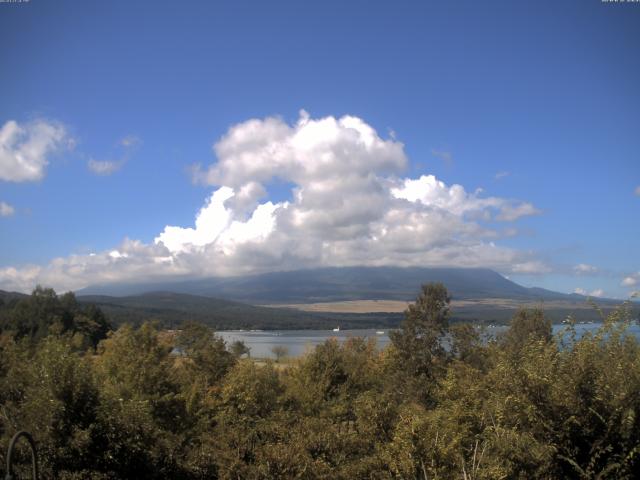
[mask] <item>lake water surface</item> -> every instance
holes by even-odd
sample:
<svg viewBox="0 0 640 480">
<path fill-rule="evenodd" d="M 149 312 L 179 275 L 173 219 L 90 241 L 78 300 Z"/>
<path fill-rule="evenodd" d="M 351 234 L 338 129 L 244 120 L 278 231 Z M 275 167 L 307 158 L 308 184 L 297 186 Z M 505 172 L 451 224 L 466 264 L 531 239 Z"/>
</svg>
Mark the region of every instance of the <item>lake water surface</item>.
<svg viewBox="0 0 640 480">
<path fill-rule="evenodd" d="M 243 341 L 251 350 L 251 356 L 261 358 L 275 358 L 271 349 L 276 346 L 282 346 L 286 347 L 290 356 L 299 356 L 332 337 L 341 342 L 351 337 L 358 337 L 375 338 L 378 346 L 383 349 L 390 341 L 388 336 L 389 330 L 361 329 L 357 330 L 342 330 L 338 331 L 322 330 L 291 330 L 269 331 L 223 331 L 215 332 L 229 344 L 238 340 Z M 581 337 L 585 332 L 597 330 L 602 324 L 593 323 L 589 324 L 579 324 L 575 326 L 577 335 Z M 487 327 L 486 333 L 493 336 L 507 328 L 503 326 Z M 629 332 L 640 339 L 640 325 L 634 324 L 629 328 Z M 554 334 L 564 327 L 563 325 L 554 325 L 553 330 Z"/>
</svg>

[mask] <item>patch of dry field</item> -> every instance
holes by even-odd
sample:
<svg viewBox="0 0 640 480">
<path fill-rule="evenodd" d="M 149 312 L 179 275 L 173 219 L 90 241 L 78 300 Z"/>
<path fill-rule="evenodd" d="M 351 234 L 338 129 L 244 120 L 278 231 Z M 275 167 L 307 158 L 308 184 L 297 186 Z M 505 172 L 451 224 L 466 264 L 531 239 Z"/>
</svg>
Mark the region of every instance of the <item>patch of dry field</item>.
<svg viewBox="0 0 640 480">
<path fill-rule="evenodd" d="M 388 300 L 355 300 L 351 301 L 326 302 L 303 304 L 279 304 L 262 306 L 276 308 L 289 308 L 311 312 L 342 313 L 402 313 L 411 302 Z M 513 310 L 523 307 L 543 306 L 545 308 L 570 308 L 574 309 L 587 308 L 593 308 L 585 302 L 567 302 L 559 301 L 539 303 L 497 298 L 486 298 L 488 299 L 456 300 L 451 302 L 451 307 L 464 309 L 471 307 L 480 308 L 485 307 Z"/>
<path fill-rule="evenodd" d="M 347 313 L 387 313 L 402 312 L 406 309 L 409 302 L 386 300 L 357 300 L 353 301 L 327 302 L 304 304 L 288 304 L 266 305 L 265 306 L 277 308 L 290 308 L 303 311 L 316 312 Z"/>
</svg>

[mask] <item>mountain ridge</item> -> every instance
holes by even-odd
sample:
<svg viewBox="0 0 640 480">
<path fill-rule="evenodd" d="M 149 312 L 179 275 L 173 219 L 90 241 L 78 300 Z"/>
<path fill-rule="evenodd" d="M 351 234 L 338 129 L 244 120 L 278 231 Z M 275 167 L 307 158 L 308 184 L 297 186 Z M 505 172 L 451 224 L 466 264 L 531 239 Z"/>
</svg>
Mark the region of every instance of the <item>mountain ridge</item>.
<svg viewBox="0 0 640 480">
<path fill-rule="evenodd" d="M 254 304 L 303 303 L 356 300 L 393 300 L 410 301 L 415 299 L 422 284 L 437 281 L 442 282 L 448 289 L 454 299 L 504 298 L 531 302 L 550 300 L 585 301 L 587 297 L 576 294 L 566 294 L 537 287 L 524 287 L 504 277 L 491 269 L 481 268 L 435 267 L 325 267 L 321 268 L 277 272 L 231 277 L 213 277 L 175 281 L 106 284 L 87 287 L 76 292 L 78 296 L 102 294 L 117 297 L 163 291 L 230 300 Z M 605 303 L 616 302 L 611 299 L 597 299 Z"/>
<path fill-rule="evenodd" d="M 159 320 L 166 328 L 174 328 L 186 320 L 196 320 L 218 329 L 316 329 L 333 328 L 337 325 L 347 328 L 394 327 L 398 325 L 403 316 L 401 302 L 414 302 L 423 283 L 439 281 L 447 287 L 452 297 L 452 320 L 486 323 L 507 323 L 518 308 L 542 307 L 553 322 L 561 322 L 570 315 L 581 321 L 599 321 L 599 312 L 590 307 L 585 296 L 556 292 L 537 287 L 524 287 L 489 269 L 476 268 L 380 267 L 329 267 L 254 275 L 155 282 L 121 283 L 90 287 L 75 292 L 79 302 L 97 304 L 116 325 L 127 322 L 137 324 L 150 319 Z M 605 313 L 621 302 L 617 300 L 597 298 L 597 302 Z M 0 304 L 19 298 L 24 294 L 0 292 Z M 396 310 L 379 310 L 379 301 L 395 304 Z M 358 304 L 358 308 L 344 309 L 340 302 Z"/>
</svg>

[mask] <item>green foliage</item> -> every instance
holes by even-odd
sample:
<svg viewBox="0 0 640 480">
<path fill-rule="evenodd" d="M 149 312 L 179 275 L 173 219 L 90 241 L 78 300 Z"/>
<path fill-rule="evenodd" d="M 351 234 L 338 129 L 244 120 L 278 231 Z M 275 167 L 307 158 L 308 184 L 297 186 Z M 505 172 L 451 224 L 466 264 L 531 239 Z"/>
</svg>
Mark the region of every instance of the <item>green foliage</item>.
<svg viewBox="0 0 640 480">
<path fill-rule="evenodd" d="M 396 374 L 395 378 L 399 380 L 398 388 L 406 388 L 410 394 L 419 396 L 422 401 L 426 403 L 431 401 L 436 381 L 443 373 L 447 356 L 443 343 L 443 338 L 448 329 L 449 310 L 450 296 L 442 283 L 431 283 L 422 286 L 421 292 L 415 303 L 410 305 L 405 312 L 405 318 L 401 325 L 399 330 L 390 332 L 390 337 L 393 346 L 392 353 L 392 364 Z"/>
<path fill-rule="evenodd" d="M 374 341 L 354 337 L 340 344 L 335 338 L 284 364 L 241 358 L 246 352 L 241 344 L 230 348 L 206 326 L 188 322 L 178 331 L 161 331 L 153 324 L 120 327 L 94 348 L 84 349 L 77 335 L 84 315 L 96 319 L 96 313 L 77 310 L 72 296 L 59 297 L 41 290 L 15 311 L 29 311 L 45 321 L 30 322 L 19 334 L 19 325 L 0 337 L 0 467 L 4 466 L 4 447 L 17 429 L 28 429 L 37 439 L 44 478 L 78 479 L 159 478 L 200 479 L 474 479 L 634 479 L 640 469 L 640 346 L 636 338 L 626 333 L 631 314 L 624 307 L 608 317 L 598 332 L 579 337 L 571 324 L 562 334 L 552 338 L 549 322 L 540 310 L 516 312 L 510 329 L 497 341 L 486 342 L 482 331 L 471 325 L 448 326 L 449 295 L 442 285 L 426 285 L 389 347 L 380 351 Z"/>
<path fill-rule="evenodd" d="M 552 326 L 551 321 L 545 318 L 544 312 L 541 309 L 537 308 L 532 310 L 520 309 L 512 319 L 509 330 L 500 338 L 504 347 L 517 352 L 532 341 L 550 342 L 552 338 Z"/>
<path fill-rule="evenodd" d="M 250 356 L 250 349 L 244 342 L 240 340 L 235 340 L 229 348 L 230 352 L 237 358 L 241 358 L 244 355 Z"/>
<path fill-rule="evenodd" d="M 234 355 L 226 349 L 226 345 L 223 339 L 217 336 L 208 328 L 203 325 L 191 322 L 186 322 L 176 338 L 175 346 L 184 353 L 185 359 L 183 366 L 193 374 L 197 375 L 208 387 L 220 381 L 237 360 Z"/>
<path fill-rule="evenodd" d="M 111 328 L 107 319 L 101 310 L 94 305 L 80 305 L 71 291 L 59 297 L 53 289 L 46 289 L 38 286 L 30 296 L 16 300 L 5 306 L 0 312 L 0 334 L 18 339 L 27 338 L 37 341 L 51 334 L 69 334 L 74 336 L 74 345 L 78 348 L 95 347 L 100 340 L 104 339 Z"/>
<path fill-rule="evenodd" d="M 479 328 L 469 324 L 458 324 L 450 327 L 451 343 L 451 355 L 459 360 L 476 368 L 483 370 L 488 367 L 488 353 L 484 344 L 486 340 L 484 337 L 484 332 Z"/>
<path fill-rule="evenodd" d="M 0 430 L 2 434 L 0 444 L 7 445 L 9 439 L 17 430 L 25 429 L 31 432 L 38 440 L 39 456 L 43 470 L 52 472 L 53 477 L 66 470 L 74 470 L 90 467 L 91 463 L 87 458 L 95 454 L 95 445 L 92 438 L 97 404 L 98 390 L 95 385 L 87 358 L 74 351 L 67 338 L 56 338 L 51 336 L 42 340 L 35 350 L 26 343 L 13 344 L 4 349 L 2 361 L 6 361 L 5 375 L 0 379 L 1 403 Z"/>
<path fill-rule="evenodd" d="M 120 477 L 135 476 L 139 478 L 161 478 L 179 471 L 175 456 L 176 441 L 189 423 L 184 402 L 181 396 L 178 382 L 173 379 L 174 363 L 171 344 L 161 339 L 154 325 L 145 324 L 137 329 L 127 326 L 122 327 L 100 344 L 97 357 L 93 361 L 95 376 L 100 388 L 100 408 L 98 419 L 101 426 L 99 440 L 102 446 L 102 454 L 98 460 L 102 470 L 114 472 Z"/>
</svg>

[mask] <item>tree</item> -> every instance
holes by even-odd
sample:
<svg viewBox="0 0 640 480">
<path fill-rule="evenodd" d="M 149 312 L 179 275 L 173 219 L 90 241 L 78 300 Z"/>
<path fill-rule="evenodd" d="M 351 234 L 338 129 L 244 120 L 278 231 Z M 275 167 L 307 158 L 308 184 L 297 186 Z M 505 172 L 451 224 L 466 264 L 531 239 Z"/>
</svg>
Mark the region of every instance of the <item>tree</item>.
<svg viewBox="0 0 640 480">
<path fill-rule="evenodd" d="M 43 338 L 50 333 L 50 329 L 56 333 L 62 333 L 70 328 L 72 312 L 62 306 L 60 301 L 53 289 L 37 286 L 29 297 L 24 298 L 18 301 L 11 310 L 3 328 L 11 332 L 16 339 L 26 337 L 36 340 Z"/>
<path fill-rule="evenodd" d="M 180 385 L 173 374 L 175 358 L 172 354 L 173 346 L 159 335 L 156 326 L 150 323 L 146 323 L 137 329 L 125 324 L 99 345 L 98 355 L 93 363 L 100 388 L 101 407 L 99 411 L 99 437 L 104 446 L 100 461 L 104 470 L 116 472 L 115 478 L 165 478 L 178 477 L 176 462 L 181 444 L 175 440 L 189 425 L 185 404 L 180 391 Z"/>
<path fill-rule="evenodd" d="M 2 359 L 6 372 L 6 378 L 0 378 L 0 445 L 5 446 L 16 431 L 23 429 L 29 431 L 37 440 L 39 462 L 43 478 L 61 478 L 65 471 L 72 472 L 93 467 L 93 456 L 98 450 L 93 433 L 96 429 L 97 410 L 99 406 L 98 393 L 91 371 L 89 359 L 73 349 L 67 337 L 48 336 L 39 342 L 37 349 L 32 349 L 27 341 L 8 346 Z"/>
<path fill-rule="evenodd" d="M 271 348 L 271 352 L 276 356 L 276 362 L 279 363 L 281 359 L 287 356 L 289 352 L 287 346 L 277 345 Z"/>
<path fill-rule="evenodd" d="M 74 342 L 78 348 L 96 347 L 99 341 L 105 338 L 111 327 L 107 319 L 101 310 L 94 305 L 84 306 L 78 303 L 75 296 L 71 291 L 59 297 L 53 289 L 38 286 L 29 297 L 18 300 L 0 317 L 0 329 L 16 339 L 27 338 L 35 342 L 51 334 L 58 335 L 69 334 L 77 336 Z"/>
<path fill-rule="evenodd" d="M 486 368 L 487 352 L 483 344 L 483 338 L 482 331 L 472 324 L 465 323 L 452 326 L 449 331 L 451 338 L 451 356 L 477 369 L 482 369 Z"/>
<path fill-rule="evenodd" d="M 219 404 L 213 432 L 206 432 L 203 442 L 206 449 L 212 448 L 218 465 L 218 478 L 230 479 L 243 478 L 266 478 L 256 473 L 258 452 L 266 445 L 270 443 L 273 425 L 269 418 L 277 411 L 282 388 L 278 374 L 270 362 L 263 366 L 258 366 L 250 360 L 242 360 L 233 367 L 225 378 L 219 397 Z"/>
<path fill-rule="evenodd" d="M 545 318 L 544 313 L 540 308 L 530 309 L 520 309 L 512 318 L 509 330 L 501 337 L 502 345 L 508 349 L 516 351 L 520 350 L 528 343 L 534 341 L 541 341 L 548 344 L 552 339 L 552 326 L 551 321 Z"/>
<path fill-rule="evenodd" d="M 215 334 L 209 327 L 195 322 L 185 322 L 175 340 L 175 345 L 184 355 L 189 361 L 187 367 L 204 378 L 206 386 L 210 386 L 219 381 L 235 363 L 236 360 L 232 354 L 226 349 L 226 345 L 223 339 Z"/>
<path fill-rule="evenodd" d="M 250 349 L 244 342 L 240 340 L 236 340 L 230 345 L 230 350 L 234 357 L 239 358 L 246 354 L 248 356 L 250 356 Z"/>
<path fill-rule="evenodd" d="M 441 374 L 444 368 L 446 359 L 446 352 L 442 343 L 443 338 L 448 329 L 448 324 L 450 297 L 447 290 L 442 283 L 430 283 L 422 286 L 421 292 L 414 304 L 409 305 L 400 329 L 389 333 L 393 348 L 392 355 L 393 368 L 401 375 L 395 378 L 401 382 L 395 386 L 405 390 L 402 384 L 409 388 L 417 389 L 422 400 L 426 401 L 430 396 L 429 391 L 434 387 L 433 382 L 435 378 Z"/>
<path fill-rule="evenodd" d="M 111 329 L 111 325 L 103 312 L 98 307 L 93 304 L 89 304 L 82 311 L 78 312 L 74 318 L 74 329 L 85 337 L 94 349 L 98 344 L 102 340 L 106 338 L 108 333 Z"/>
</svg>

